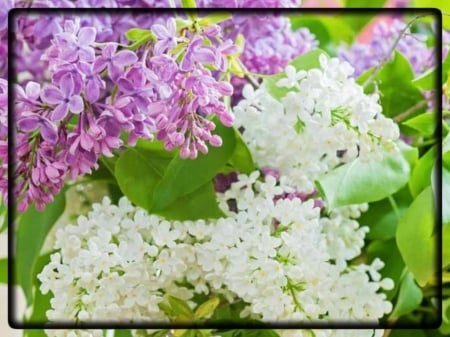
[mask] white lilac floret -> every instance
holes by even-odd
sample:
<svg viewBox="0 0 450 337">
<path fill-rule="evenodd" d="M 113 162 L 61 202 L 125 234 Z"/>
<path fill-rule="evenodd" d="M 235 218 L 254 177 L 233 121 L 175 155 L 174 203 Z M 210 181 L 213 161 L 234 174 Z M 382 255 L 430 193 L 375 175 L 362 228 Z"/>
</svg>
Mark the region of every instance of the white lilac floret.
<svg viewBox="0 0 450 337">
<path fill-rule="evenodd" d="M 348 63 L 320 55 L 320 69 L 296 71 L 291 65 L 286 68 L 286 76 L 278 81 L 278 87 L 289 89 L 287 93 L 279 100 L 273 98 L 264 84 L 258 90 L 246 85 L 243 92 L 244 98 L 234 109 L 236 117 L 236 125 L 244 129 L 243 135 L 259 167 L 275 167 L 292 182 L 292 185 L 305 192 L 314 191 L 314 181 L 322 174 L 327 172 L 339 164 L 349 162 L 358 157 L 368 160 L 381 155 L 381 149 L 396 151 L 394 142 L 399 136 L 398 125 L 383 115 L 378 95 L 367 95 L 351 76 L 353 69 Z"/>
<path fill-rule="evenodd" d="M 195 307 L 194 294 L 221 295 L 224 302 L 244 301 L 247 305 L 240 315 L 267 321 L 353 320 L 374 322 L 390 311 L 392 306 L 380 289 L 392 287 L 392 280 L 382 280 L 378 270 L 384 266 L 378 258 L 371 264 L 350 265 L 349 261 L 358 256 L 363 245 L 366 228 L 359 228 L 356 221 L 335 214 L 328 217 L 321 216 L 320 208 L 314 206 L 313 200 L 303 201 L 299 198 L 277 200 L 276 195 L 286 192 L 288 188 L 269 175 L 263 181 L 258 177 L 260 172 L 256 171 L 249 176 L 241 175 L 227 192 L 218 194 L 221 206 L 228 216 L 217 220 L 169 221 L 133 206 L 123 197 L 117 205 L 112 205 L 107 197 L 101 204 L 94 204 L 89 215 L 79 217 L 77 223 L 57 229 L 55 248 L 60 251 L 53 254 L 50 262 L 38 276 L 42 284 L 40 289 L 43 293 L 52 292 L 51 309 L 46 314 L 51 321 L 66 320 L 88 321 L 117 320 L 127 322 L 169 320 L 157 304 L 165 301 L 167 294 L 186 300 L 191 307 Z M 227 200 L 236 200 L 238 212 L 229 211 Z"/>
</svg>

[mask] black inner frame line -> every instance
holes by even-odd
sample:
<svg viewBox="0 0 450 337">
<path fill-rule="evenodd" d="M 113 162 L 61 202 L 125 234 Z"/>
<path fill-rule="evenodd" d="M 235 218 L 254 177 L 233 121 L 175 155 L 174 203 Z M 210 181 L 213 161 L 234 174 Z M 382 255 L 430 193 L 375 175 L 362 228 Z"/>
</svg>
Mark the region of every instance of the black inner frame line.
<svg viewBox="0 0 450 337">
<path fill-rule="evenodd" d="M 20 15 L 98 15 L 102 14 L 125 15 L 141 15 L 146 13 L 171 14 L 183 14 L 187 12 L 196 12 L 204 14 L 209 14 L 220 11 L 228 11 L 235 13 L 252 15 L 257 14 L 300 14 L 345 15 L 363 14 L 376 15 L 420 15 L 425 13 L 434 16 L 436 27 L 435 59 L 437 72 L 435 89 L 438 94 L 436 99 L 438 124 L 436 136 L 442 141 L 442 128 L 438 126 L 442 121 L 442 56 L 442 14 L 438 9 L 432 8 L 332 8 L 248 9 L 242 9 L 221 8 L 213 9 L 123 8 L 31 8 L 24 9 L 16 8 L 9 11 L 8 18 L 8 147 L 8 284 L 8 320 L 10 327 L 18 329 L 187 329 L 322 329 L 372 329 L 395 328 L 420 328 L 425 329 L 436 328 L 440 326 L 441 320 L 433 322 L 426 326 L 420 325 L 414 327 L 399 323 L 393 324 L 381 324 L 347 321 L 285 323 L 281 322 L 234 322 L 178 323 L 138 322 L 125 324 L 117 322 L 102 322 L 76 323 L 72 321 L 66 322 L 51 322 L 33 323 L 21 321 L 15 317 L 17 300 L 14 284 L 16 284 L 15 251 L 16 214 L 14 192 L 15 142 L 15 122 L 14 113 L 15 91 L 14 43 L 16 39 L 15 28 L 15 18 Z M 438 251 L 436 265 L 436 274 L 439 281 L 439 297 L 442 299 L 442 142 L 438 142 L 438 150 L 436 170 L 436 177 L 439 187 L 436 191 L 436 208 L 437 226 L 439 233 L 436 237 Z M 437 312 L 438 316 L 442 317 L 442 303 L 438 303 Z"/>
</svg>

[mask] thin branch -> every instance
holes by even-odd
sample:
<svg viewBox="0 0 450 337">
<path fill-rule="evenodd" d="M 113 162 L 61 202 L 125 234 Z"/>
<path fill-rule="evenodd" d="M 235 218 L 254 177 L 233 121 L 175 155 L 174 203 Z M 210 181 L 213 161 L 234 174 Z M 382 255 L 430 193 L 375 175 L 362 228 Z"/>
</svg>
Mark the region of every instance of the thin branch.
<svg viewBox="0 0 450 337">
<path fill-rule="evenodd" d="M 430 15 L 428 14 L 422 14 L 424 15 L 419 15 L 414 18 L 409 22 L 406 25 L 400 32 L 398 36 L 396 38 L 393 44 L 386 55 L 381 59 L 379 64 L 375 67 L 369 78 L 364 82 L 363 87 L 364 88 L 366 88 L 375 78 L 381 70 L 384 63 L 388 62 L 391 56 L 394 52 L 398 45 L 400 41 L 407 32 L 414 22 L 423 17 L 428 16 Z"/>
<path fill-rule="evenodd" d="M 422 100 L 417 103 L 402 113 L 396 116 L 393 120 L 398 123 L 409 117 L 412 114 L 420 109 L 424 106 L 428 104 L 428 102 L 432 101 L 435 97 L 435 95 L 434 94 L 429 97 Z"/>
</svg>

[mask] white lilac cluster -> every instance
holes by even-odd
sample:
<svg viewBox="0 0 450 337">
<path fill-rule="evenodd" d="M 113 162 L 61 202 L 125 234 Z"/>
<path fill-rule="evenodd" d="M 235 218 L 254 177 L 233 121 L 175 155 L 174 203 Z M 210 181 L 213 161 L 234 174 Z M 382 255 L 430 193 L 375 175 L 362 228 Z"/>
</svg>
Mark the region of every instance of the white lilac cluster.
<svg viewBox="0 0 450 337">
<path fill-rule="evenodd" d="M 60 329 L 56 330 L 45 330 L 46 335 L 49 337 L 104 337 L 103 330 L 83 330 L 79 329 L 75 330 L 63 330 Z"/>
<path fill-rule="evenodd" d="M 287 93 L 279 100 L 272 97 L 265 84 L 256 90 L 249 86 L 245 87 L 243 91 L 244 99 L 235 107 L 236 125 L 244 128 L 243 136 L 248 144 L 257 164 L 261 167 L 268 166 L 275 167 L 291 179 L 293 185 L 306 192 L 314 189 L 314 180 L 339 164 L 349 162 L 358 157 L 365 159 L 379 157 L 382 149 L 396 151 L 394 142 L 399 136 L 398 126 L 382 114 L 382 109 L 378 102 L 378 95 L 366 95 L 362 87 L 350 76 L 354 69 L 347 63 L 321 55 L 319 59 L 322 68 L 298 71 L 292 66 L 288 66 L 285 71 L 285 77 L 276 82 L 279 87 L 288 89 Z"/>
<path fill-rule="evenodd" d="M 106 196 L 101 204 L 93 204 L 93 210 L 86 216 L 79 216 L 77 224 L 58 228 L 54 248 L 60 251 L 51 255 L 51 261 L 38 276 L 43 294 L 52 291 L 51 309 L 47 313 L 49 320 L 108 321 L 136 322 L 143 321 L 165 321 L 169 319 L 158 305 L 170 294 L 185 301 L 194 309 L 198 304 L 193 300 L 196 293 L 222 297 L 222 304 L 243 301 L 246 305 L 239 316 L 268 321 L 349 321 L 375 322 L 392 309 L 392 305 L 379 290 L 393 288 L 392 279 L 382 279 L 378 271 L 384 264 L 376 258 L 371 264 L 352 265 L 347 262 L 359 255 L 366 229 L 358 226 L 356 221 L 345 219 L 337 213 L 328 217 L 321 217 L 320 208 L 314 206 L 314 200 L 303 201 L 299 198 L 277 198 L 291 191 L 290 187 L 268 175 L 264 180 L 259 177 L 259 170 L 249 175 L 240 175 L 227 191 L 218 195 L 221 207 L 228 216 L 217 220 L 168 221 L 132 205 L 124 196 L 117 205 L 112 205 Z M 229 210 L 229 200 L 235 200 L 237 212 Z"/>
</svg>

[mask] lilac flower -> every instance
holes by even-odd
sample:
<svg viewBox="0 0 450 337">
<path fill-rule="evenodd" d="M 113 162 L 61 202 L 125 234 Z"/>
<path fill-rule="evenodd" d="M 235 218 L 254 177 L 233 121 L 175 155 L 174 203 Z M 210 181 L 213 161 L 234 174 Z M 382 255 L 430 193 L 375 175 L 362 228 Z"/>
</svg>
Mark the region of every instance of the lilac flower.
<svg viewBox="0 0 450 337">
<path fill-rule="evenodd" d="M 41 88 L 39 84 L 33 81 L 29 81 L 26 85 L 24 90 L 22 86 L 18 85 L 15 86 L 16 98 L 17 102 L 17 106 L 20 110 L 21 107 L 26 108 L 32 110 L 38 105 L 39 97 L 40 99 Z"/>
<path fill-rule="evenodd" d="M 85 81 L 82 76 L 80 64 L 73 64 L 64 62 L 59 64 L 54 68 L 53 73 L 51 77 L 53 84 L 57 86 L 61 86 L 63 78 L 70 74 L 73 80 L 74 86 L 73 90 L 75 94 L 79 94 L 82 90 Z"/>
<path fill-rule="evenodd" d="M 69 62 L 73 62 L 78 60 L 88 62 L 93 62 L 95 58 L 95 52 L 91 45 L 95 41 L 96 31 L 93 27 L 82 27 L 78 33 L 77 38 L 73 38 L 70 34 L 66 33 L 57 34 L 56 38 L 57 42 L 61 44 L 62 48 L 61 58 Z"/>
<path fill-rule="evenodd" d="M 239 52 L 239 48 L 229 39 L 228 39 L 218 46 L 216 50 L 216 58 L 215 65 L 218 69 L 219 70 L 223 72 L 228 68 L 228 63 L 226 57 L 226 56 L 234 54 L 238 52 Z"/>
<path fill-rule="evenodd" d="M 163 82 L 170 83 L 173 79 L 178 70 L 178 66 L 176 62 L 172 58 L 167 55 L 159 55 L 151 58 L 150 61 L 151 67 L 155 73 Z"/>
<path fill-rule="evenodd" d="M 103 50 L 101 56 L 95 60 L 93 68 L 94 72 L 98 73 L 107 68 L 110 76 L 113 80 L 117 79 L 124 67 L 128 66 L 136 62 L 138 58 L 135 53 L 127 50 L 123 50 L 116 53 L 117 48 L 117 44 L 111 43 L 106 46 Z"/>
<path fill-rule="evenodd" d="M 52 144 L 56 144 L 58 140 L 57 128 L 56 125 L 46 118 L 34 113 L 29 113 L 31 114 L 25 116 L 16 122 L 19 129 L 27 133 L 32 132 L 39 128 L 41 132 L 42 138 Z"/>
<path fill-rule="evenodd" d="M 154 34 L 155 34 L 159 41 L 155 44 L 154 49 L 155 55 L 161 55 L 168 50 L 174 48 L 179 40 L 176 36 L 176 24 L 174 18 L 169 18 L 166 23 L 166 26 L 159 24 L 154 24 L 151 29 Z"/>
<path fill-rule="evenodd" d="M 73 78 L 70 74 L 66 74 L 61 80 L 61 89 L 51 85 L 45 88 L 42 93 L 42 99 L 43 101 L 52 105 L 56 105 L 51 115 L 51 120 L 55 122 L 64 119 L 70 110 L 73 113 L 78 114 L 82 112 L 84 108 L 84 104 L 82 98 L 78 95 L 74 95 L 74 83 Z"/>
<path fill-rule="evenodd" d="M 204 46 L 202 38 L 200 36 L 196 36 L 190 43 L 187 48 L 184 56 L 181 62 L 180 66 L 180 70 L 185 71 L 191 71 L 194 65 L 194 61 L 205 64 L 214 64 L 216 60 L 216 56 L 212 49 L 212 48 Z"/>
<path fill-rule="evenodd" d="M 78 66 L 83 73 L 85 78 L 85 88 L 86 96 L 87 100 L 92 103 L 96 102 L 99 98 L 101 89 L 105 89 L 105 81 L 102 80 L 98 73 L 94 71 L 92 65 L 88 64 L 89 63 L 80 62 Z"/>
</svg>

